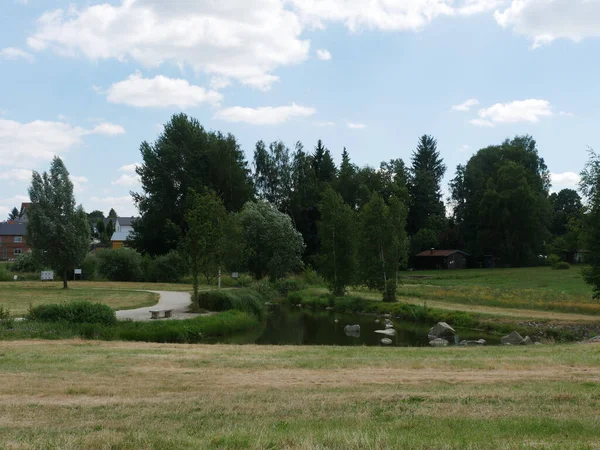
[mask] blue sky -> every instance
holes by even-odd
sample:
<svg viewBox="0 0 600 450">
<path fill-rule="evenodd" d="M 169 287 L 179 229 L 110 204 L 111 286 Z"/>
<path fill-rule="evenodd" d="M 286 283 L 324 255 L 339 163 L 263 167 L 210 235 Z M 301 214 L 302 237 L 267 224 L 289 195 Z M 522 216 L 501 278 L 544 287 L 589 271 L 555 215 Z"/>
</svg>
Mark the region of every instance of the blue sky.
<svg viewBox="0 0 600 450">
<path fill-rule="evenodd" d="M 153 141 L 172 114 L 182 111 L 199 119 L 206 128 L 235 134 L 250 161 L 256 140 L 283 140 L 291 149 L 298 139 L 310 150 L 320 137 L 338 160 L 345 145 L 356 164 L 377 166 L 383 159 L 402 158 L 407 162 L 420 134 L 433 134 L 448 168 L 445 187 L 459 163 L 464 163 L 478 149 L 524 132 L 533 135 L 553 175 L 554 190 L 575 186 L 590 146 L 600 150 L 597 104 L 600 97 L 600 0 L 176 0 L 111 0 L 98 1 L 0 0 L 0 217 L 25 200 L 32 170 L 46 170 L 54 153 L 62 156 L 75 182 L 77 199 L 87 210 L 115 208 L 120 215 L 136 214 L 128 191 L 140 189 L 132 165 L 140 162 L 139 145 L 144 140 Z"/>
</svg>

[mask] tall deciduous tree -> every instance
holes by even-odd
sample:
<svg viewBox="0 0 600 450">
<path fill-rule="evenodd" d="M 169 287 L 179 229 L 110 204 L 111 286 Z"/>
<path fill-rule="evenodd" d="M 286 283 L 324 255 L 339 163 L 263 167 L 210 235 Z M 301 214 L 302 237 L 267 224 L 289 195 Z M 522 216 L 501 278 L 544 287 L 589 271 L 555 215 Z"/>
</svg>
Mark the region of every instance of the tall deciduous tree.
<svg viewBox="0 0 600 450">
<path fill-rule="evenodd" d="M 259 197 L 274 205 L 281 211 L 290 213 L 292 186 L 292 164 L 289 150 L 282 141 L 277 141 L 270 144 L 268 149 L 263 141 L 260 141 L 256 144 L 254 156 L 254 183 Z"/>
<path fill-rule="evenodd" d="M 588 212 L 585 216 L 585 232 L 584 237 L 587 249 L 591 252 L 589 258 L 590 267 L 583 272 L 585 281 L 594 288 L 594 298 L 600 298 L 600 156 L 591 149 L 589 152 L 589 159 L 584 169 L 581 174 L 580 188 L 586 199 Z"/>
<path fill-rule="evenodd" d="M 304 250 L 304 244 L 301 234 L 294 228 L 291 218 L 286 214 L 279 211 L 271 205 L 265 202 L 248 202 L 237 216 L 243 227 L 244 239 L 248 249 L 248 267 L 251 273 L 258 279 L 268 276 L 272 280 L 276 280 L 302 268 L 302 254 Z"/>
<path fill-rule="evenodd" d="M 207 190 L 200 194 L 190 189 L 187 200 L 189 205 L 185 215 L 187 230 L 183 243 L 183 249 L 188 255 L 193 281 L 193 302 L 198 305 L 199 274 L 203 274 L 208 282 L 215 278 L 220 267 L 223 263 L 225 231 L 227 227 L 228 213 L 222 201 L 214 191 Z"/>
<path fill-rule="evenodd" d="M 357 265 L 355 222 L 355 214 L 348 204 L 344 203 L 342 196 L 334 191 L 332 187 L 328 187 L 323 194 L 323 198 L 319 206 L 321 218 L 319 224 L 319 234 L 321 243 L 319 271 L 328 282 L 331 292 L 337 296 L 343 296 L 347 286 L 351 285 L 356 279 Z"/>
<path fill-rule="evenodd" d="M 362 280 L 369 288 L 378 290 L 383 293 L 383 300 L 387 302 L 395 301 L 397 288 L 399 280 L 399 270 L 401 261 L 406 260 L 406 221 L 407 213 L 405 205 L 396 197 L 390 198 L 388 206 L 379 194 L 374 193 L 370 201 L 362 209 L 360 213 L 359 263 Z"/>
<path fill-rule="evenodd" d="M 456 176 L 450 184 L 456 222 L 465 241 L 467 251 L 478 258 L 484 255 L 493 255 L 501 258 L 503 264 L 520 265 L 533 264 L 543 249 L 548 236 L 547 226 L 549 222 L 550 212 L 548 197 L 550 182 L 549 172 L 543 159 L 539 157 L 535 140 L 529 136 L 519 136 L 511 140 L 505 140 L 501 145 L 488 147 L 480 150 L 468 161 L 467 165 L 458 167 Z"/>
<path fill-rule="evenodd" d="M 411 236 L 418 231 L 425 228 L 437 231 L 445 216 L 445 210 L 441 190 L 441 182 L 446 170 L 437 148 L 437 142 L 432 136 L 424 135 L 419 140 L 417 148 L 412 156 L 409 182 L 410 200 L 408 222 L 408 231 Z"/>
<path fill-rule="evenodd" d="M 73 185 L 69 178 L 69 174 L 65 166 L 60 158 L 55 157 L 51 164 L 49 173 L 45 172 L 41 175 L 37 172 L 33 172 L 32 183 L 29 189 L 29 195 L 31 202 L 28 212 L 27 236 L 28 244 L 40 260 L 62 276 L 64 289 L 68 287 L 67 277 L 69 272 L 79 266 L 83 261 L 90 245 L 90 231 L 88 219 L 82 207 L 76 207 L 73 191 Z"/>
<path fill-rule="evenodd" d="M 133 246 L 144 253 L 163 254 L 176 247 L 185 233 L 185 213 L 189 187 L 200 193 L 205 189 L 213 190 L 222 199 L 227 211 L 237 211 L 249 200 L 253 197 L 253 185 L 244 155 L 234 136 L 213 132 L 207 132 L 198 121 L 183 114 L 176 114 L 166 126 L 153 145 L 143 141 L 140 149 L 144 163 L 136 169 L 141 180 L 143 192 L 132 194 L 141 216 L 134 224 Z"/>
</svg>

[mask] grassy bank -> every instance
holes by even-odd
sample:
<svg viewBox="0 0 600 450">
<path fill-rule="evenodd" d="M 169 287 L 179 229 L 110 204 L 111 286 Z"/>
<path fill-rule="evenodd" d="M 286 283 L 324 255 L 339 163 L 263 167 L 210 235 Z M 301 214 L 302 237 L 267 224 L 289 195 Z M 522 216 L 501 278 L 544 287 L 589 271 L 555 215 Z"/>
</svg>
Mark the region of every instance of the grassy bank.
<svg viewBox="0 0 600 450">
<path fill-rule="evenodd" d="M 61 283 L 23 282 L 8 282 L 0 284 L 0 306 L 8 308 L 12 316 L 19 317 L 25 315 L 30 307 L 45 304 L 57 303 L 86 300 L 105 304 L 116 310 L 125 309 L 131 309 L 155 305 L 158 300 L 158 294 L 128 290 L 119 290 L 113 285 L 109 290 L 106 284 L 72 283 L 70 289 L 64 290 Z"/>
<path fill-rule="evenodd" d="M 220 337 L 231 336 L 241 332 L 253 331 L 261 326 L 261 321 L 256 315 L 239 311 L 225 311 L 217 314 L 197 317 L 192 319 L 163 321 L 142 322 L 120 321 L 113 325 L 106 325 L 95 323 L 76 323 L 31 321 L 0 323 L 0 340 L 45 339 L 75 339 L 73 338 L 111 341 L 115 340 L 168 343 L 193 343 L 208 342 Z"/>
<path fill-rule="evenodd" d="M 600 395 L 600 345 L 590 345 L 514 348 L 456 348 L 438 349 L 342 348 L 324 347 L 192 346 L 74 341 L 48 342 L 0 342 L 0 418 L 0 447 L 161 449 L 174 448 L 221 448 L 225 449 L 304 448 L 384 449 L 389 448 L 453 449 L 526 448 L 578 449 L 598 447 Z"/>
</svg>

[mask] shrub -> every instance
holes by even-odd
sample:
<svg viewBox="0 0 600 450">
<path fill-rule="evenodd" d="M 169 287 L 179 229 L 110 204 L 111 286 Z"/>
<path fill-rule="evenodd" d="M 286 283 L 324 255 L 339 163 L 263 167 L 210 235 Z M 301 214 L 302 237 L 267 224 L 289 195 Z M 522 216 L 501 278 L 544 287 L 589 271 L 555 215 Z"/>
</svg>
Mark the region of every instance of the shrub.
<svg viewBox="0 0 600 450">
<path fill-rule="evenodd" d="M 120 249 L 111 249 L 99 251 L 97 256 L 98 260 L 98 271 L 102 276 L 111 281 L 140 281 L 142 278 L 142 258 L 140 254 L 132 249 L 122 248 Z"/>
<path fill-rule="evenodd" d="M 113 325 L 117 323 L 115 312 L 107 305 L 85 301 L 77 301 L 73 302 L 60 304 L 45 304 L 30 308 L 28 316 L 29 320 L 45 322 L 66 322 L 74 324 L 92 324 Z"/>
<path fill-rule="evenodd" d="M 98 263 L 98 259 L 94 253 L 89 253 L 85 258 L 81 266 L 83 274 L 83 279 L 89 281 L 97 279 Z"/>
<path fill-rule="evenodd" d="M 269 301 L 277 298 L 277 292 L 274 287 L 272 283 L 271 283 L 266 279 L 256 281 L 251 284 L 251 289 L 257 292 L 264 298 Z"/>
<path fill-rule="evenodd" d="M 554 266 L 561 262 L 561 257 L 555 254 L 551 254 L 547 259 L 547 263 L 553 268 L 554 268 Z"/>
<path fill-rule="evenodd" d="M 199 305 L 203 308 L 212 311 L 226 311 L 235 310 L 252 313 L 260 318 L 264 318 L 266 312 L 265 303 L 260 294 L 255 291 L 244 289 L 238 290 L 216 291 L 201 292 L 199 295 Z"/>
<path fill-rule="evenodd" d="M 551 267 L 555 270 L 565 270 L 570 269 L 570 264 L 566 262 L 563 262 L 561 261 Z"/>
<path fill-rule="evenodd" d="M 181 279 L 186 273 L 186 264 L 184 259 L 177 251 L 170 251 L 168 254 L 156 257 L 153 262 L 151 273 L 151 279 L 147 281 L 158 282 L 168 282 L 175 283 L 181 280 Z"/>
<path fill-rule="evenodd" d="M 42 264 L 34 257 L 33 252 L 30 252 L 19 255 L 16 260 L 12 265 L 12 270 L 16 272 L 23 273 L 40 272 L 43 268 Z"/>
<path fill-rule="evenodd" d="M 6 265 L 2 263 L 0 263 L 0 281 L 8 281 L 12 280 L 12 278 L 8 272 L 6 268 Z"/>
<path fill-rule="evenodd" d="M 274 288 L 281 297 L 286 297 L 290 293 L 299 291 L 305 289 L 305 285 L 299 281 L 292 278 L 279 280 L 273 283 Z"/>
</svg>

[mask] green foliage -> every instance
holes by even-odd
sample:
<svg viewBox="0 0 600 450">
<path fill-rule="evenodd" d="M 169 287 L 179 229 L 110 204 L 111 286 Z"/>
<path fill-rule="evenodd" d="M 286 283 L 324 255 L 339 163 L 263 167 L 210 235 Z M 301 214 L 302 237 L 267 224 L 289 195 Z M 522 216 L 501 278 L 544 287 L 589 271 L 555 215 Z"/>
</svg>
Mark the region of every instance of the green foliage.
<svg viewBox="0 0 600 450">
<path fill-rule="evenodd" d="M 0 263 L 0 282 L 12 281 L 12 278 L 8 272 L 6 265 L 7 264 Z"/>
<path fill-rule="evenodd" d="M 566 262 L 562 261 L 555 264 L 552 267 L 552 269 L 559 270 L 566 270 L 570 269 L 570 264 Z"/>
<path fill-rule="evenodd" d="M 440 219 L 445 217 L 445 210 L 441 190 L 441 182 L 446 170 L 437 148 L 437 142 L 432 136 L 422 135 L 419 140 L 417 148 L 413 154 L 409 181 L 410 203 L 407 226 L 410 236 L 425 228 L 433 229 Z M 438 232 L 442 230 L 434 230 Z"/>
<path fill-rule="evenodd" d="M 389 207 L 376 192 L 369 203 L 361 210 L 359 223 L 360 229 L 359 264 L 362 280 L 367 287 L 382 292 L 384 301 L 394 301 L 396 297 L 396 292 L 399 276 L 399 266 L 401 261 L 406 259 L 406 208 L 397 197 L 391 197 Z"/>
<path fill-rule="evenodd" d="M 30 309 L 27 320 L 46 322 L 66 322 L 76 324 L 100 324 L 108 326 L 113 325 L 117 323 L 115 312 L 108 306 L 100 303 L 94 303 L 86 301 L 77 301 L 73 302 L 60 304 L 45 304 L 36 306 Z"/>
<path fill-rule="evenodd" d="M 83 279 L 87 281 L 92 281 L 96 279 L 98 274 L 98 266 L 99 262 L 97 257 L 95 253 L 88 253 L 85 258 L 81 266 Z"/>
<path fill-rule="evenodd" d="M 586 262 L 590 263 L 590 268 L 584 271 L 584 279 L 594 290 L 594 298 L 600 298 L 600 156 L 591 149 L 589 152 L 589 159 L 584 169 L 581 174 L 581 180 L 580 187 L 587 201 L 589 211 L 584 220 L 584 240 L 586 247 L 590 254 Z"/>
<path fill-rule="evenodd" d="M 190 189 L 200 193 L 206 189 L 214 191 L 223 201 L 227 211 L 237 211 L 252 197 L 253 188 L 244 154 L 234 136 L 205 130 L 196 119 L 191 118 L 184 114 L 175 114 L 153 144 L 143 142 L 140 147 L 143 163 L 137 170 L 141 180 L 143 192 L 132 195 L 142 216 L 135 223 L 132 245 L 140 251 L 154 255 L 165 254 L 179 245 L 181 237 L 185 235 L 187 228 L 185 217 Z"/>
<path fill-rule="evenodd" d="M 285 297 L 292 292 L 296 292 L 305 289 L 306 285 L 297 279 L 291 278 L 285 278 L 287 279 L 278 280 L 273 283 L 273 286 L 275 290 L 280 297 Z"/>
<path fill-rule="evenodd" d="M 28 212 L 29 220 L 27 224 L 27 239 L 30 246 L 36 254 L 42 264 L 49 266 L 57 273 L 62 274 L 64 287 L 67 288 L 67 276 L 82 263 L 89 249 L 90 243 L 90 228 L 86 214 L 81 206 L 76 208 L 72 182 L 70 180 L 68 171 L 60 158 L 56 157 L 52 161 L 49 173 L 40 174 L 34 171 L 29 192 L 31 202 Z"/>
<path fill-rule="evenodd" d="M 38 272 L 43 269 L 43 265 L 42 265 L 34 252 L 28 252 L 22 254 L 18 256 L 16 260 L 11 267 L 14 272 L 23 273 L 27 273 Z"/>
<path fill-rule="evenodd" d="M 547 263 L 553 268 L 558 264 L 562 261 L 561 260 L 560 256 L 556 254 L 551 254 L 547 259 Z"/>
<path fill-rule="evenodd" d="M 259 293 L 261 297 L 267 300 L 273 300 L 278 297 L 278 293 L 275 288 L 274 283 L 268 282 L 270 280 L 264 279 L 254 281 L 251 285 L 251 289 Z"/>
<path fill-rule="evenodd" d="M 227 290 L 203 292 L 199 293 L 199 307 L 211 311 L 225 311 L 236 310 L 251 313 L 260 318 L 265 318 L 266 312 L 265 301 L 259 293 L 248 289 L 241 289 L 237 290 Z"/>
<path fill-rule="evenodd" d="M 146 281 L 156 282 L 175 283 L 179 282 L 185 275 L 187 271 L 186 261 L 180 253 L 176 251 L 171 251 L 165 255 L 157 256 L 152 262 L 151 270 L 149 274 L 150 278 L 146 278 Z"/>
<path fill-rule="evenodd" d="M 259 141 L 256 145 L 254 155 L 254 183 L 259 197 L 277 207 L 280 211 L 289 212 L 291 207 L 292 179 L 292 164 L 289 150 L 282 141 L 270 143 L 268 151 L 263 141 Z"/>
<path fill-rule="evenodd" d="M 19 214 L 20 216 L 19 210 L 15 207 L 13 207 L 13 208 L 9 214 L 8 219 L 9 221 L 13 221 L 19 219 Z"/>
<path fill-rule="evenodd" d="M 268 203 L 262 202 L 256 203 L 249 201 L 238 215 L 238 219 L 243 227 L 243 237 L 249 252 L 248 263 L 249 271 L 258 279 L 268 276 L 272 281 L 282 278 L 286 275 L 302 269 L 303 265 L 301 257 L 305 247 L 300 233 L 295 229 L 290 217 L 278 211 Z"/>
<path fill-rule="evenodd" d="M 203 273 L 208 283 L 218 275 L 218 271 L 223 263 L 223 251 L 225 244 L 225 236 L 226 222 L 230 219 L 222 201 L 214 191 L 206 191 L 200 195 L 191 189 L 188 193 L 188 208 L 185 214 L 185 220 L 188 229 L 183 241 L 183 248 L 188 257 L 194 286 L 193 301 L 198 302 L 199 273 Z"/>
<path fill-rule="evenodd" d="M 140 254 L 132 249 L 124 248 L 118 249 L 108 249 L 97 251 L 98 265 L 98 271 L 100 275 L 110 281 L 140 281 L 142 278 L 142 258 Z"/>
<path fill-rule="evenodd" d="M 533 264 L 537 261 L 537 255 L 543 253 L 544 243 L 548 237 L 547 229 L 550 213 L 548 194 L 550 183 L 550 175 L 543 159 L 539 156 L 535 140 L 529 136 L 520 136 L 511 140 L 507 140 L 498 146 L 491 146 L 480 150 L 468 161 L 467 166 L 458 166 L 456 176 L 450 184 L 455 216 L 461 235 L 465 238 L 467 252 L 480 259 L 486 253 L 501 258 L 501 263 L 519 266 Z"/>
<path fill-rule="evenodd" d="M 346 287 L 356 282 L 357 268 L 356 234 L 355 230 L 356 216 L 350 207 L 344 203 L 343 198 L 330 187 L 325 190 L 319 209 L 321 218 L 319 225 L 319 235 L 321 243 L 319 271 L 328 282 L 331 292 L 337 296 L 344 296 Z"/>
</svg>

